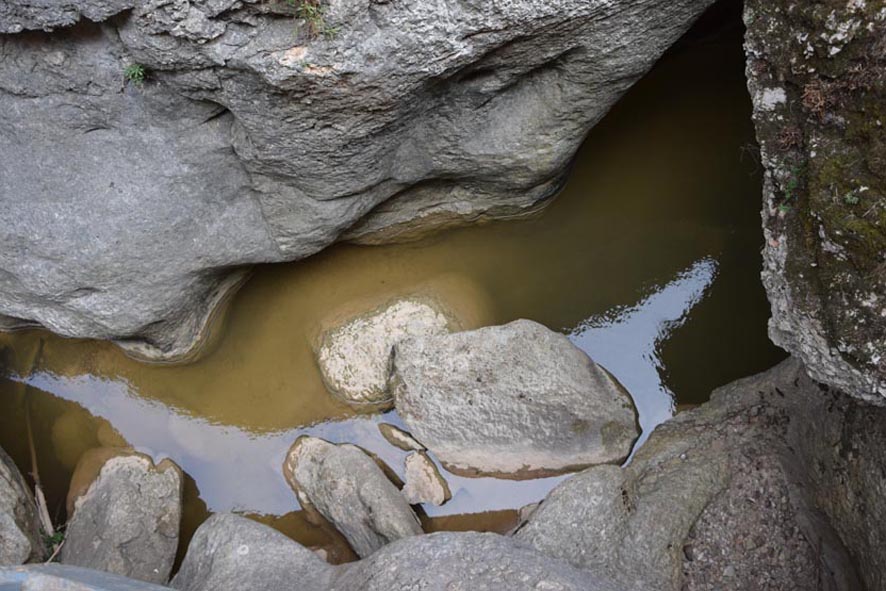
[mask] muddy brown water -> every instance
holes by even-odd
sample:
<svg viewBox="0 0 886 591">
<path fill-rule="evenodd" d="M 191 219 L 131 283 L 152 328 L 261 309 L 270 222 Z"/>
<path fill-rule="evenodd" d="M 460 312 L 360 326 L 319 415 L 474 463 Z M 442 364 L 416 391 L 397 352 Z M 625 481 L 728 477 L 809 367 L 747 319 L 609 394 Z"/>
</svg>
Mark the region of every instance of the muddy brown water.
<svg viewBox="0 0 886 591">
<path fill-rule="evenodd" d="M 312 343 L 324 326 L 397 296 L 428 293 L 449 304 L 468 328 L 529 317 L 564 333 L 618 378 L 632 394 L 639 409 L 643 437 L 680 408 L 704 402 L 712 388 L 772 366 L 783 356 L 766 338 L 768 307 L 760 281 L 760 179 L 753 159 L 750 105 L 744 85 L 739 31 L 686 43 L 663 59 L 592 132 L 577 157 L 567 187 L 545 211 L 534 218 L 448 231 L 416 243 L 380 247 L 336 246 L 304 262 L 260 268 L 232 302 L 210 350 L 195 364 L 172 366 L 146 365 L 128 358 L 112 344 L 60 338 L 39 330 L 0 335 L 0 442 L 25 472 L 30 471 L 25 416 L 31 419 L 40 472 L 52 510 L 61 522 L 71 472 L 84 451 L 102 445 L 129 445 L 156 458 L 171 457 L 186 472 L 184 537 L 212 512 L 231 510 L 254 516 L 307 545 L 327 548 L 333 562 L 353 558 L 339 537 L 326 526 L 310 521 L 283 479 L 281 467 L 286 450 L 300 433 L 363 445 L 402 474 L 405 453 L 389 445 L 376 429 L 380 421 L 401 424 L 395 413 L 359 414 L 327 393 L 314 362 Z M 425 530 L 453 529 L 508 530 L 516 523 L 516 508 L 539 500 L 564 476 L 524 481 L 459 477 L 445 472 L 454 496 L 444 507 L 423 507 Z"/>
</svg>

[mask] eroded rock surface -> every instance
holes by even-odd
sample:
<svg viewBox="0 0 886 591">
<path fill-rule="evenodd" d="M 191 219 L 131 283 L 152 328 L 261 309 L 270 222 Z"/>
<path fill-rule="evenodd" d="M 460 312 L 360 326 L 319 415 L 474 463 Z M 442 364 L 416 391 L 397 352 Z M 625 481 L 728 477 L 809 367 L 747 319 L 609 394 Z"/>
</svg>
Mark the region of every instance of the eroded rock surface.
<svg viewBox="0 0 886 591">
<path fill-rule="evenodd" d="M 636 411 L 630 397 L 616 381 L 564 336 L 530 320 L 519 320 L 505 325 L 446 335 L 408 339 L 396 344 L 391 382 L 397 411 L 413 433 L 448 469 L 466 474 L 504 474 L 522 478 L 603 463 L 619 463 L 626 458 L 637 435 Z"/>
<path fill-rule="evenodd" d="M 886 508 L 876 492 L 886 486 L 886 474 L 876 465 L 884 459 L 886 415 L 880 408 L 863 407 L 845 395 L 821 390 L 792 358 L 768 372 L 723 387 L 714 393 L 710 402 L 660 425 L 626 467 L 604 466 L 591 468 L 556 487 L 515 536 L 521 543 L 591 571 L 612 576 L 628 588 L 679 589 L 768 589 L 841 590 L 861 589 L 860 576 L 869 589 L 883 587 L 882 544 L 886 530 L 880 520 Z"/>
<path fill-rule="evenodd" d="M 393 541 L 405 537 L 421 534 L 422 530 L 417 518 L 403 496 L 369 455 L 357 447 L 349 444 L 336 445 L 315 437 L 303 436 L 294 443 L 287 456 L 284 467 L 286 477 L 302 504 L 307 504 L 317 510 L 342 533 L 359 556 L 364 557 Z"/>
<path fill-rule="evenodd" d="M 68 523 L 60 557 L 61 563 L 100 570 L 154 583 L 167 583 L 177 550 L 181 517 L 182 474 L 180 469 L 168 459 L 154 465 L 150 458 L 141 454 L 129 453 L 110 457 L 104 462 L 95 479 L 82 495 L 73 499 L 74 512 Z"/>
<path fill-rule="evenodd" d="M 763 280 L 773 309 L 770 332 L 772 340 L 804 361 L 812 377 L 870 402 L 886 405 L 886 41 L 886 10 L 881 2 L 852 1 L 839 3 L 753 0 L 746 3 L 745 13 L 748 86 L 754 103 L 754 118 L 765 171 L 763 216 L 765 236 Z"/>
<path fill-rule="evenodd" d="M 203 331 L 212 310 L 242 278 L 245 265 L 305 258 L 339 239 L 376 241 L 413 233 L 415 229 L 520 213 L 552 195 L 562 183 L 568 162 L 591 127 L 691 24 L 713 0 L 554 0 L 547 2 L 409 2 L 323 1 L 325 34 L 311 36 L 290 3 L 243 0 L 152 2 L 137 0 L 45 2 L 14 0 L 0 10 L 0 49 L 0 327 L 40 324 L 63 335 L 116 339 L 132 353 L 159 360 L 186 356 Z M 125 81 L 124 69 L 138 63 L 147 75 L 142 84 Z"/>
<path fill-rule="evenodd" d="M 340 398 L 350 403 L 359 404 L 382 405 L 391 402 L 391 395 L 388 389 L 388 378 L 391 367 L 391 354 L 393 345 L 404 338 L 447 333 L 453 322 L 432 302 L 413 299 L 402 299 L 369 314 L 354 318 L 322 335 L 317 354 L 317 361 L 327 387 Z"/>
<path fill-rule="evenodd" d="M 33 560 L 39 560 L 45 555 L 40 535 L 39 523 L 34 499 L 21 474 L 12 460 L 1 447 L 0 450 L 0 565 L 17 565 Z"/>
<path fill-rule="evenodd" d="M 171 583 L 172 587 L 185 591 L 278 591 L 292 588 L 319 591 L 327 588 L 333 569 L 313 552 L 273 529 L 243 517 L 231 514 L 215 514 L 198 528 L 193 537 L 181 567 Z"/>
</svg>

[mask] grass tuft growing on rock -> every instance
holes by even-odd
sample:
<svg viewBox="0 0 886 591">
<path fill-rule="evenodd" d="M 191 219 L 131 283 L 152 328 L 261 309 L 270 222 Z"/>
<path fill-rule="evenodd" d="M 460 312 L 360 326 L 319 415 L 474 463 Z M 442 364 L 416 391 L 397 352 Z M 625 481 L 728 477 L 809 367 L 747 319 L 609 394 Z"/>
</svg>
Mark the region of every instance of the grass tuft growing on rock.
<svg viewBox="0 0 886 591">
<path fill-rule="evenodd" d="M 303 20 L 307 23 L 311 36 L 322 36 L 326 38 L 333 38 L 338 32 L 338 27 L 332 27 L 326 22 L 325 15 L 325 8 L 322 3 L 322 0 L 287 0 L 289 5 L 295 7 L 297 17 Z"/>
<path fill-rule="evenodd" d="M 128 66 L 124 69 L 124 77 L 126 81 L 140 86 L 144 81 L 146 77 L 146 70 L 144 66 L 140 64 L 135 63 Z"/>
</svg>

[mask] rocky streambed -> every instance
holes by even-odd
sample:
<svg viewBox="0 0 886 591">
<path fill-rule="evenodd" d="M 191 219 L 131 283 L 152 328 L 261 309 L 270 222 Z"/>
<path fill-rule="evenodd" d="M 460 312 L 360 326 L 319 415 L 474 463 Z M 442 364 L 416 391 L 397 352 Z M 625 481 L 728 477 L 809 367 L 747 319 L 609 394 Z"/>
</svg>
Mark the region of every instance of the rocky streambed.
<svg viewBox="0 0 886 591">
<path fill-rule="evenodd" d="M 3 29 L 0 97 L 30 122 L 6 126 L 4 191 L 33 196 L 33 203 L 7 208 L 32 226 L 59 196 L 50 174 L 36 191 L 27 153 L 52 161 L 46 115 L 71 104 L 86 105 L 70 127 L 92 137 L 61 146 L 96 149 L 71 187 L 73 213 L 112 193 L 86 190 L 109 177 L 94 167 L 120 163 L 119 138 L 139 138 L 122 159 L 159 156 L 150 142 L 166 142 L 163 180 L 130 188 L 146 169 L 138 165 L 110 183 L 123 197 L 100 217 L 114 222 L 95 232 L 93 262 L 46 258 L 73 236 L 44 223 L 49 240 L 5 238 L 3 298 L 9 327 L 38 322 L 63 334 L 119 339 L 128 353 L 167 360 L 189 352 L 202 334 L 203 358 L 192 365 L 151 367 L 125 358 L 111 345 L 66 341 L 39 331 L 3 337 L 4 412 L 0 470 L 0 572 L 3 588 L 164 589 L 584 589 L 588 590 L 767 589 L 876 590 L 884 587 L 886 420 L 880 391 L 883 185 L 880 181 L 885 7 L 855 1 L 840 6 L 749 3 L 743 8 L 747 79 L 762 156 L 765 284 L 773 312 L 769 335 L 794 355 L 763 372 L 707 392 L 712 387 L 776 364 L 748 293 L 758 293 L 755 216 L 761 191 L 754 177 L 738 166 L 741 129 L 750 129 L 746 98 L 715 91 L 729 76 L 711 76 L 707 85 L 657 74 L 689 54 L 717 61 L 719 41 L 738 31 L 738 6 L 720 3 L 636 89 L 683 83 L 692 90 L 625 98 L 590 136 L 572 178 L 595 177 L 580 196 L 591 208 L 568 208 L 571 182 L 548 212 L 532 220 L 456 231 L 411 245 L 363 249 L 341 246 L 301 265 L 295 290 L 273 269 L 250 284 L 278 290 L 306 320 L 283 322 L 246 289 L 228 316 L 210 313 L 243 275 L 243 263 L 298 258 L 340 237 L 364 241 L 414 238 L 419 229 L 530 211 L 560 185 L 579 138 L 704 9 L 706 3 L 513 3 L 494 13 L 483 6 L 334 2 L 282 7 L 262 3 L 68 4 L 51 9 L 17 0 L 0 8 Z M 195 211 L 152 209 L 215 157 L 227 163 L 202 190 L 184 189 L 181 206 L 204 205 L 241 229 L 219 250 L 227 221 L 198 236 L 173 223 L 169 240 L 142 239 L 173 263 L 154 280 L 122 248 L 106 249 L 138 213 L 146 237 L 169 220 L 193 220 Z M 680 157 L 649 151 L 649 192 L 637 174 L 619 174 L 615 193 L 604 176 L 624 137 L 672 137 L 655 125 L 713 104 L 699 137 L 721 137 Z M 252 211 L 243 196 L 254 198 L 276 252 L 271 255 L 240 213 Z M 704 209 L 725 178 L 751 205 Z M 93 89 L 61 84 L 56 68 L 66 63 L 95 73 Z M 248 346 L 274 334 L 280 354 L 251 367 Z M 301 507 L 293 531 L 268 516 L 243 517 L 270 507 Z M 125 77 L 118 97 L 109 91 L 113 68 L 140 65 L 143 81 Z M 520 271 L 508 273 L 508 250 L 527 253 Z M 372 117 L 356 117 L 352 100 L 370 97 Z M 507 508 L 507 519 L 485 522 L 478 510 Z M 392 161 L 372 147 L 388 142 L 402 146 Z M 277 25 L 298 21 L 295 47 Z M 624 200 L 616 214 L 600 196 Z M 532 313 L 526 291 L 545 303 Z"/>
</svg>

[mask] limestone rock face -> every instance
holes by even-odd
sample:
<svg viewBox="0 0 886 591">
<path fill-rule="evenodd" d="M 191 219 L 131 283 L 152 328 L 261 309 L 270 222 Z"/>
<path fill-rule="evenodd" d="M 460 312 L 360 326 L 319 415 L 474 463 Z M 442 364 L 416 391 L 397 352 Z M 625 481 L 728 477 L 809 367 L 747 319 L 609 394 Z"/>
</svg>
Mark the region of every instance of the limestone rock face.
<svg viewBox="0 0 886 591">
<path fill-rule="evenodd" d="M 358 447 L 348 444 L 336 445 L 315 437 L 303 436 L 294 443 L 287 456 L 284 466 L 286 478 L 303 504 L 308 503 L 334 525 L 345 537 L 359 556 L 366 556 L 394 540 L 423 533 L 419 521 L 400 492 L 385 475 L 373 459 Z"/>
<path fill-rule="evenodd" d="M 111 457 L 105 461 L 93 482 L 82 495 L 73 500 L 74 512 L 68 523 L 65 539 L 60 556 L 62 563 L 100 570 L 154 583 L 166 583 L 172 568 L 178 545 L 181 514 L 182 475 L 179 468 L 169 460 L 164 460 L 155 466 L 149 458 L 140 454 L 130 453 Z"/>
<path fill-rule="evenodd" d="M 754 104 L 754 120 L 765 172 L 763 218 L 765 238 L 763 280 L 773 309 L 769 333 L 773 341 L 803 360 L 812 378 L 870 402 L 886 406 L 886 124 L 886 52 L 883 47 L 886 25 L 882 2 L 798 3 L 785 0 L 752 0 L 745 4 L 747 72 L 749 90 Z"/>
<path fill-rule="evenodd" d="M 883 587 L 882 544 L 886 530 L 880 521 L 886 508 L 875 492 L 886 485 L 886 475 L 875 466 L 882 460 L 886 415 L 878 409 L 864 409 L 846 395 L 822 391 L 792 358 L 768 372 L 717 389 L 710 402 L 660 425 L 625 468 L 598 465 L 570 478 L 553 490 L 515 536 L 518 542 L 596 573 L 613 577 L 629 589 L 646 587 L 657 590 L 760 589 L 848 590 Z"/>
<path fill-rule="evenodd" d="M 327 387 L 337 396 L 350 403 L 378 405 L 389 403 L 391 398 L 388 388 L 388 378 L 391 366 L 391 353 L 393 345 L 404 338 L 434 334 L 442 334 L 448 331 L 450 322 L 446 315 L 429 303 L 412 299 L 399 300 L 372 313 L 352 319 L 322 336 L 317 356 L 318 364 Z"/>
<path fill-rule="evenodd" d="M 9 456 L 0 447 L 0 565 L 19 565 L 31 560 L 38 560 L 43 557 L 44 552 L 39 531 L 39 522 L 34 499 L 21 474 Z"/>
<path fill-rule="evenodd" d="M 588 131 L 714 0 L 573 0 L 486 2 L 323 0 L 325 34 L 312 35 L 289 3 L 252 0 L 177 1 L 11 0 L 0 7 L 0 74 L 0 327 L 39 324 L 64 335 L 116 339 L 132 353 L 154 359 L 173 359 L 190 353 L 213 310 L 238 283 L 249 264 L 301 259 L 340 239 L 378 241 L 414 234 L 416 230 L 497 216 L 511 216 L 536 206 L 560 187 L 569 161 Z M 141 64 L 147 76 L 142 84 L 125 81 L 125 68 Z"/>
<path fill-rule="evenodd" d="M 396 345 L 391 380 L 396 409 L 415 437 L 450 470 L 467 474 L 504 474 L 520 477 L 563 471 L 600 463 L 620 462 L 626 458 L 637 435 L 636 412 L 630 397 L 614 379 L 563 336 L 533 321 L 519 320 L 505 325 L 446 335 L 408 339 Z"/>
<path fill-rule="evenodd" d="M 290 588 L 322 591 L 327 588 L 333 569 L 313 552 L 273 529 L 243 517 L 231 514 L 215 514 L 198 528 L 193 537 L 182 565 L 171 584 L 173 588 L 185 591 L 277 591 Z"/>
</svg>

